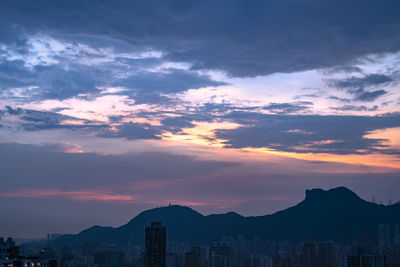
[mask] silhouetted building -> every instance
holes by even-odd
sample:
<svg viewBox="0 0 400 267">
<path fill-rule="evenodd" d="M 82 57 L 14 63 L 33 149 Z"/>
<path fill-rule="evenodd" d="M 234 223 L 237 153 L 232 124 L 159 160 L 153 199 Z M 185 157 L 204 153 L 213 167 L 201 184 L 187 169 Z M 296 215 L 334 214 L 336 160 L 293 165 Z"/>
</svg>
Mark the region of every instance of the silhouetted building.
<svg viewBox="0 0 400 267">
<path fill-rule="evenodd" d="M 333 242 L 328 242 L 326 243 L 320 243 L 318 247 L 318 257 L 317 262 L 318 267 L 333 267 L 337 266 L 337 255 L 335 245 Z"/>
<path fill-rule="evenodd" d="M 47 241 L 50 242 L 61 236 L 62 236 L 62 234 L 50 233 L 48 234 L 47 235 Z"/>
<path fill-rule="evenodd" d="M 41 260 L 37 257 L 19 257 L 18 259 L 8 260 L 0 260 L 0 266 L 3 267 L 58 267 L 58 264 L 56 260 Z"/>
<path fill-rule="evenodd" d="M 316 267 L 317 259 L 316 246 L 314 242 L 308 242 L 303 245 L 303 246 L 301 254 L 301 263 L 303 267 Z"/>
<path fill-rule="evenodd" d="M 400 226 L 399 224 L 395 224 L 394 226 L 393 224 L 393 244 L 400 244 Z"/>
<path fill-rule="evenodd" d="M 400 243 L 398 243 L 393 246 L 393 257 L 392 262 L 393 266 L 400 267 Z"/>
<path fill-rule="evenodd" d="M 209 254 L 210 267 L 230 267 L 231 265 L 230 252 L 230 248 L 226 246 L 222 245 L 220 246 L 216 246 L 210 247 Z"/>
<path fill-rule="evenodd" d="M 97 264 L 97 266 L 104 267 L 119 267 L 124 266 L 124 260 L 125 256 L 123 252 L 119 251 L 102 251 L 100 252 L 96 252 L 94 255 L 94 264 Z"/>
<path fill-rule="evenodd" d="M 166 267 L 178 267 L 180 266 L 179 262 L 179 258 L 177 254 L 175 253 L 167 253 L 166 256 Z"/>
<path fill-rule="evenodd" d="M 166 267 L 166 228 L 162 226 L 161 222 L 151 222 L 151 227 L 146 227 L 145 232 L 145 267 Z"/>
<path fill-rule="evenodd" d="M 292 256 L 288 255 L 285 255 L 283 256 L 279 254 L 276 254 L 278 255 L 274 258 L 273 265 L 275 267 L 290 267 L 297 266 L 297 265 L 294 260 Z"/>
<path fill-rule="evenodd" d="M 39 252 L 39 258 L 42 259 L 47 259 L 52 260 L 50 259 L 55 259 L 57 258 L 55 252 L 52 248 L 48 247 L 46 247 L 42 249 Z"/>
<path fill-rule="evenodd" d="M 3 238 L 0 238 L 0 260 L 7 260 L 16 259 L 19 255 L 19 247 L 15 245 L 15 240 L 14 242 L 12 238 L 7 238 L 6 242 Z"/>
<path fill-rule="evenodd" d="M 347 256 L 347 259 L 345 267 L 384 267 L 385 265 L 385 256 L 381 255 L 351 255 Z"/>
<path fill-rule="evenodd" d="M 185 252 L 185 267 L 199 267 L 200 265 L 200 261 L 198 253 L 195 252 L 195 251 Z"/>
<path fill-rule="evenodd" d="M 250 255 L 249 267 L 272 267 L 273 265 L 273 263 L 272 258 L 266 255 L 262 254 L 252 254 Z"/>
<path fill-rule="evenodd" d="M 389 225 L 380 224 L 378 227 L 377 232 L 378 232 L 377 239 L 378 247 L 380 248 L 385 247 L 389 247 L 391 244 L 391 230 Z"/>
</svg>

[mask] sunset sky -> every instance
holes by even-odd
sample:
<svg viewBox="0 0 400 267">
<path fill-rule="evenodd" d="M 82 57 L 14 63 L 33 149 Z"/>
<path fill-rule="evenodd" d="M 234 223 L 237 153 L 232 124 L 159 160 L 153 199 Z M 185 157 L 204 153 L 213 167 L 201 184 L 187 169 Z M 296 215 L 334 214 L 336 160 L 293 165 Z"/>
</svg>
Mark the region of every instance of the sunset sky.
<svg viewBox="0 0 400 267">
<path fill-rule="evenodd" d="M 0 2 L 0 213 L 0 236 L 39 237 L 49 233 L 76 233 L 95 224 L 113 226 L 122 225 L 145 209 L 172 204 L 186 205 L 204 214 L 234 211 L 246 216 L 268 214 L 294 205 L 303 199 L 305 189 L 318 187 L 326 189 L 345 185 L 365 199 L 385 203 L 400 201 L 400 2 L 396 0 L 263 0 L 145 1 L 5 0 Z"/>
</svg>

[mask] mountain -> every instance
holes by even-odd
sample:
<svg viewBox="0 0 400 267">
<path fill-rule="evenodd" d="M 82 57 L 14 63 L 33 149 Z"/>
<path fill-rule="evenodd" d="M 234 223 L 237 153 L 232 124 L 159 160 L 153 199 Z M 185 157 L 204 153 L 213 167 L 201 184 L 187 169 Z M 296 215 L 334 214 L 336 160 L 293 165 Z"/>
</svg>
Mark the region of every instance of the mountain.
<svg viewBox="0 0 400 267">
<path fill-rule="evenodd" d="M 111 242 L 124 243 L 132 236 L 139 242 L 144 243 L 144 229 L 152 221 L 160 221 L 167 227 L 167 238 L 174 241 L 201 242 L 217 241 L 226 236 L 245 235 L 250 238 L 257 236 L 267 240 L 334 240 L 340 242 L 346 242 L 360 239 L 363 234 L 367 233 L 372 237 L 376 236 L 377 225 L 382 223 L 387 224 L 400 223 L 400 204 L 386 206 L 373 203 L 363 200 L 350 190 L 344 187 L 338 187 L 327 191 L 320 189 L 307 190 L 305 199 L 297 205 L 270 215 L 249 217 L 244 217 L 233 212 L 222 214 L 216 214 L 205 216 L 187 207 L 175 205 L 147 210 L 139 214 L 126 224 L 116 228 L 108 227 L 94 226 L 75 235 L 63 235 L 54 242 L 61 244 L 77 244 L 85 242 Z"/>
</svg>

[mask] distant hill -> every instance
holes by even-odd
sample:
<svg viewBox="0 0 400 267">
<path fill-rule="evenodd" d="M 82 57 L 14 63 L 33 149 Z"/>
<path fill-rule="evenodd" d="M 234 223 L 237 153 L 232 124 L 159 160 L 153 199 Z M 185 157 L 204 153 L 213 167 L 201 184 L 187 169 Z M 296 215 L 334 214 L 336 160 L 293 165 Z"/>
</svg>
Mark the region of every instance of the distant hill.
<svg viewBox="0 0 400 267">
<path fill-rule="evenodd" d="M 346 242 L 360 239 L 363 234 L 367 233 L 375 238 L 377 226 L 382 223 L 387 224 L 400 223 L 400 204 L 386 206 L 373 203 L 363 200 L 350 190 L 344 187 L 338 187 L 327 191 L 320 189 L 307 190 L 305 199 L 297 205 L 270 215 L 250 217 L 244 217 L 233 212 L 205 216 L 188 207 L 174 205 L 144 211 L 138 215 L 126 224 L 116 228 L 108 227 L 94 226 L 75 235 L 65 235 L 59 238 L 55 242 L 61 244 L 77 244 L 85 242 L 100 242 L 104 241 L 117 242 L 125 242 L 132 236 L 139 242 L 144 242 L 144 228 L 153 220 L 161 221 L 167 227 L 167 239 L 175 241 L 202 242 L 218 241 L 225 236 L 234 236 L 242 234 L 250 238 L 257 236 L 267 240 L 334 240 L 340 242 Z"/>
</svg>

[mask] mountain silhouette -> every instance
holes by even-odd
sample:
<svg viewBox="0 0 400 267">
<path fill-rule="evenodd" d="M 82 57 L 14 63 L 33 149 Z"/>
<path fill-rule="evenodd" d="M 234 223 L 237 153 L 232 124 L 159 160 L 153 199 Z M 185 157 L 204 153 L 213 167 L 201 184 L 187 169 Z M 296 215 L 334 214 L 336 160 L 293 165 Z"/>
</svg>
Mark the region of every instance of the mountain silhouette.
<svg viewBox="0 0 400 267">
<path fill-rule="evenodd" d="M 63 235 L 54 242 L 62 244 L 77 244 L 85 242 L 112 242 L 123 243 L 133 236 L 136 242 L 144 243 L 144 229 L 152 221 L 160 221 L 167 227 L 167 239 L 171 241 L 183 241 L 199 243 L 217 241 L 226 236 L 244 235 L 250 238 L 258 236 L 266 240 L 291 240 L 295 241 L 314 240 L 332 240 L 340 242 L 348 242 L 360 239 L 365 233 L 375 238 L 377 226 L 382 223 L 387 224 L 400 223 L 400 203 L 386 206 L 373 203 L 363 200 L 350 190 L 344 187 L 338 187 L 327 191 L 320 189 L 307 190 L 305 199 L 297 205 L 270 215 L 249 217 L 245 217 L 233 212 L 222 214 L 214 214 L 205 216 L 188 207 L 175 205 L 147 210 L 139 214 L 126 224 L 116 228 L 108 227 L 94 226 L 83 231 L 76 235 Z"/>
</svg>

